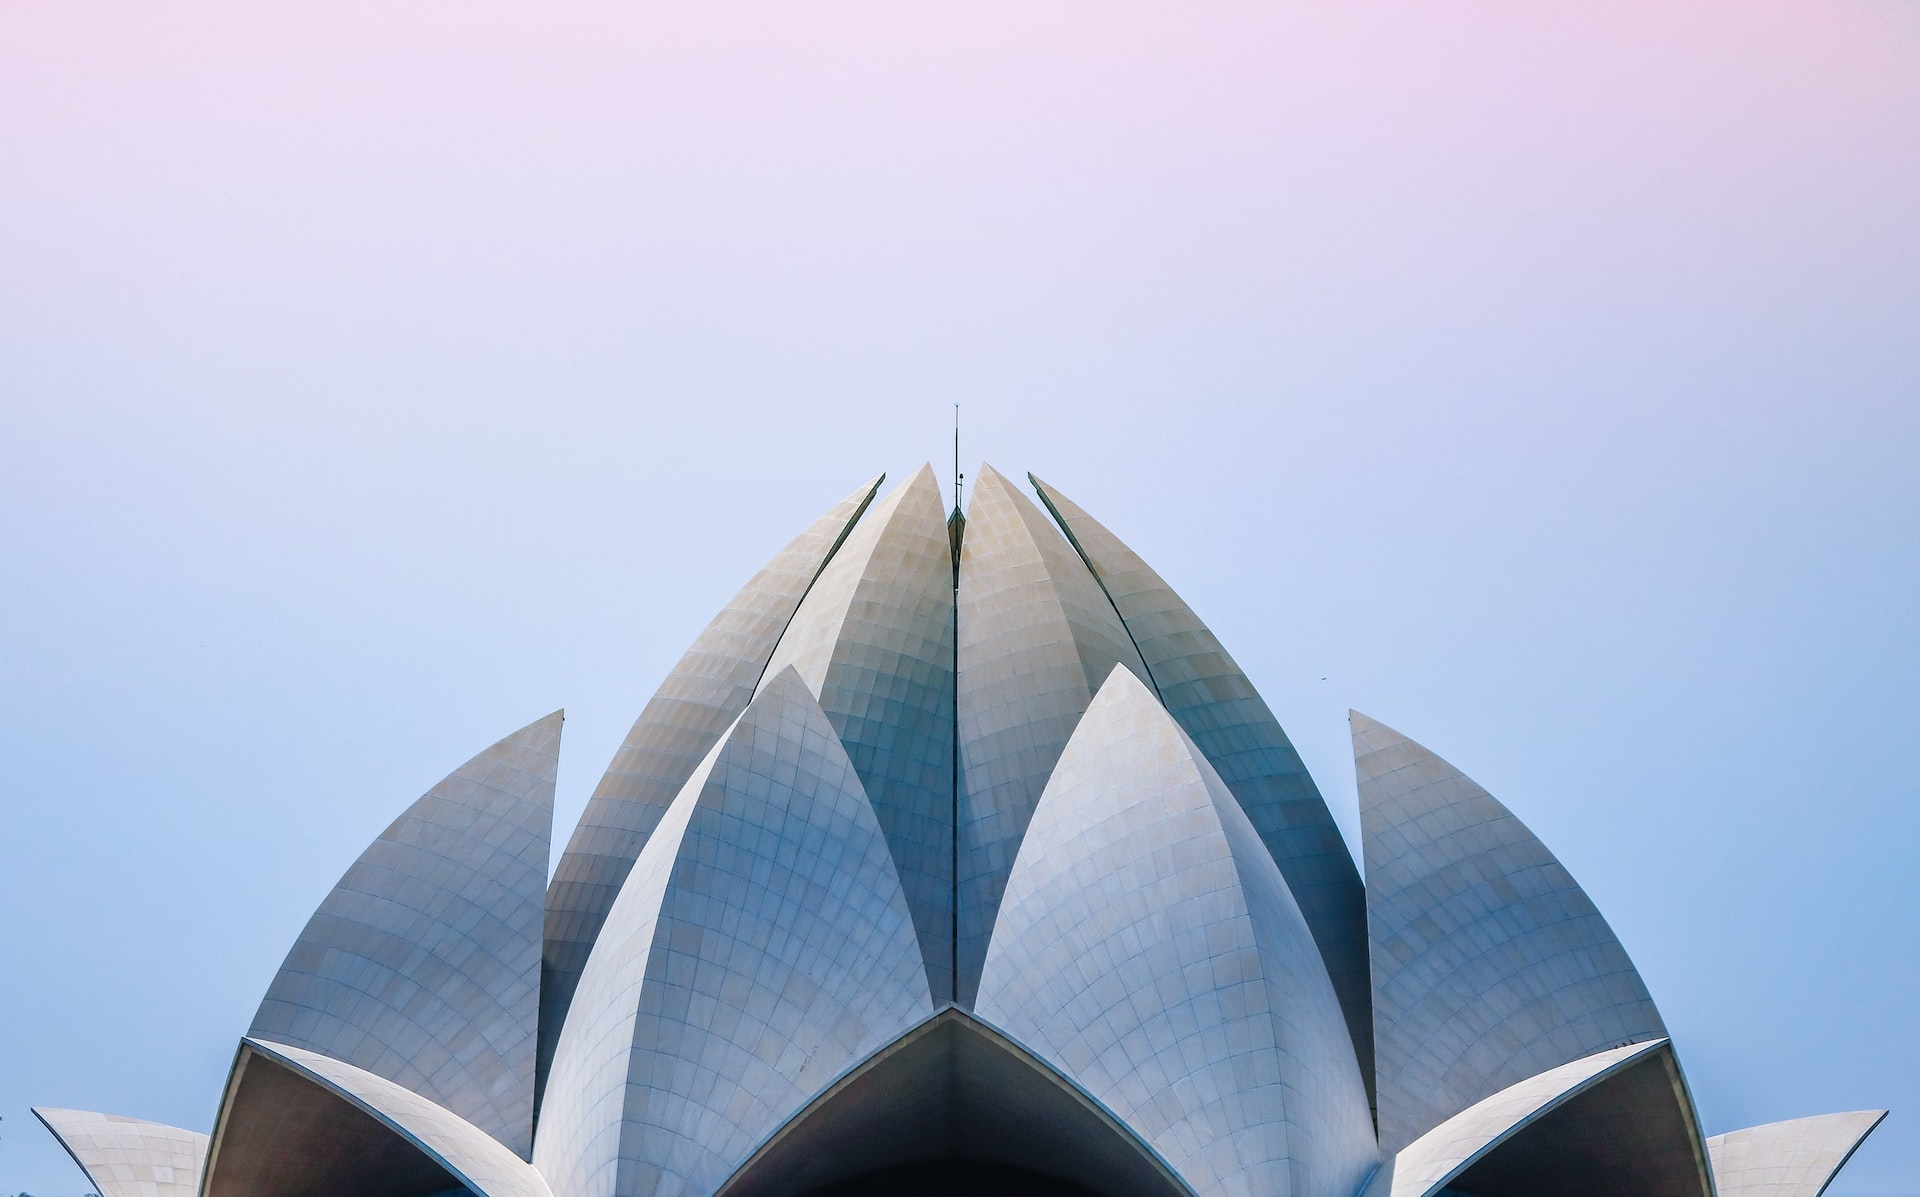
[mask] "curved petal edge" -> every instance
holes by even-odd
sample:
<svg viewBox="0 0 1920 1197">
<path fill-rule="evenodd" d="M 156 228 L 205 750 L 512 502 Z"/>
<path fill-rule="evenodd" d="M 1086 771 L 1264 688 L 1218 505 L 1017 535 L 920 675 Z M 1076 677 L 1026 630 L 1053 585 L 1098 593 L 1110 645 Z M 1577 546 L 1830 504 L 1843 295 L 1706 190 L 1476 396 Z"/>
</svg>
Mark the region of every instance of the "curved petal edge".
<svg viewBox="0 0 1920 1197">
<path fill-rule="evenodd" d="M 1521 1081 L 1457 1113 L 1402 1149 L 1368 1187 L 1367 1197 L 1432 1197 L 1479 1159 L 1564 1102 L 1598 1084 L 1668 1043 L 1664 1038 L 1600 1052 Z"/>
<path fill-rule="evenodd" d="M 1807 1117 L 1755 1126 L 1708 1138 L 1706 1142 L 1719 1197 L 1819 1197 L 1856 1150 L 1887 1115 L 1887 1110 L 1868 1110 Z"/>
<path fill-rule="evenodd" d="M 100 1197 L 192 1197 L 197 1192 L 210 1136 L 172 1126 L 133 1118 L 67 1109 L 36 1107 L 31 1110 L 86 1175 Z"/>
<path fill-rule="evenodd" d="M 236 1081 L 244 1075 L 252 1057 L 259 1057 L 292 1073 L 374 1119 L 480 1197 L 553 1197 L 550 1189 L 535 1168 L 482 1129 L 436 1103 L 379 1075 L 306 1049 L 249 1037 L 244 1040 L 235 1068 Z M 229 1118 L 233 1115 L 238 1089 L 230 1085 L 229 1100 L 222 1114 L 208 1169 L 209 1185 L 218 1177 Z"/>
</svg>

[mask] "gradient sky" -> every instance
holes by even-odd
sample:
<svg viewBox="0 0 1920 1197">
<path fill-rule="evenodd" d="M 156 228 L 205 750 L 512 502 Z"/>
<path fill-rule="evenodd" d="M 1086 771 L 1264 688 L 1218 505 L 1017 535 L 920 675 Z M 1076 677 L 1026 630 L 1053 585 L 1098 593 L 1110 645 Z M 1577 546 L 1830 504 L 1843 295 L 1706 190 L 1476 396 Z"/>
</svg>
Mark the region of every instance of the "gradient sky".
<svg viewBox="0 0 1920 1197">
<path fill-rule="evenodd" d="M 208 1129 L 237 1037 L 311 908 L 390 817 L 475 750 L 564 704 L 558 844 L 643 701 L 702 624 L 773 550 L 864 477 L 948 464 L 952 403 L 965 405 L 965 458 L 1055 483 L 1148 557 L 1225 639 L 1297 741 L 1351 837 L 1357 826 L 1344 712 L 1358 707 L 1443 753 L 1513 807 L 1581 879 L 1636 959 L 1672 1030 L 1709 1132 L 1830 1110 L 1893 1107 L 1833 1196 L 1920 1194 L 1920 817 L 1914 767 L 1920 681 L 1920 2 L 1876 2 L 740 5 L 94 4 L 0 6 L 0 922 L 0 1192 L 74 1197 L 85 1182 L 26 1113 L 29 1103 L 98 1109 Z"/>
</svg>

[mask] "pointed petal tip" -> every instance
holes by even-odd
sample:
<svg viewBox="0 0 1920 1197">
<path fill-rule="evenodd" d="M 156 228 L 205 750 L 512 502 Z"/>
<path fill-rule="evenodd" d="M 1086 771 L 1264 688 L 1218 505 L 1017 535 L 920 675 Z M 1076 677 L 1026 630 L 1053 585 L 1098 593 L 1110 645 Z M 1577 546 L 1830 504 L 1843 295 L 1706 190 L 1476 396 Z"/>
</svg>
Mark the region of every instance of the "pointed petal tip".
<svg viewBox="0 0 1920 1197">
<path fill-rule="evenodd" d="M 1161 704 L 1158 699 L 1138 676 L 1122 662 L 1115 662 L 1095 696 L 1094 701 L 1098 702 L 1111 691 L 1113 697 L 1108 701 L 1138 701 L 1144 698 L 1158 708 Z"/>
<path fill-rule="evenodd" d="M 760 695 L 756 695 L 756 700 L 773 690 L 795 687 L 807 692 L 811 698 L 811 693 L 795 664 L 789 663 L 771 677 L 762 688 Z"/>
<path fill-rule="evenodd" d="M 848 538 L 858 529 L 869 528 L 877 517 L 883 521 L 911 496 L 918 496 L 913 502 L 920 502 L 930 495 L 938 506 L 941 493 L 939 482 L 930 465 L 923 464 L 884 496 L 878 494 L 879 482 L 874 483 L 873 491 L 864 504 L 857 524 L 848 528 Z"/>
<path fill-rule="evenodd" d="M 861 484 L 831 508 L 822 519 L 832 518 L 837 511 L 846 521 L 838 536 L 842 541 L 858 519 L 875 500 L 889 474 L 882 471 Z"/>
<path fill-rule="evenodd" d="M 529 723 L 499 740 L 496 746 L 512 746 L 540 751 L 545 755 L 557 757 L 565 717 L 563 708 L 554 711 Z"/>
<path fill-rule="evenodd" d="M 941 492 L 938 479 L 930 463 L 924 463 L 903 485 L 902 490 L 929 490 L 938 498 Z"/>
<path fill-rule="evenodd" d="M 1433 755 L 1429 749 L 1393 727 L 1357 710 L 1349 709 L 1349 728 L 1356 762 L 1362 757 L 1388 747 L 1397 746 L 1426 755 Z"/>
<path fill-rule="evenodd" d="M 1025 474 L 1031 488 L 1048 512 L 1053 521 L 1079 550 L 1078 534 L 1070 524 L 1071 520 L 1090 518 L 1069 498 L 1030 471 Z"/>
<path fill-rule="evenodd" d="M 1360 750 L 1358 742 L 1362 737 L 1385 736 L 1400 739 L 1405 739 L 1400 733 L 1362 712 L 1350 708 L 1348 714 L 1350 735 L 1355 742 L 1356 753 Z"/>
<path fill-rule="evenodd" d="M 864 499 L 870 497 L 885 481 L 889 475 L 883 470 L 855 487 L 841 502 L 846 503 L 858 503 Z"/>
<path fill-rule="evenodd" d="M 1054 514 L 1055 520 L 1064 528 L 1068 518 L 1078 519 L 1089 518 L 1070 497 L 1066 496 L 1055 486 L 1030 471 L 1026 474 L 1029 484 L 1042 501 Z M 1064 512 L 1059 509 L 1063 506 L 1070 510 Z"/>
</svg>

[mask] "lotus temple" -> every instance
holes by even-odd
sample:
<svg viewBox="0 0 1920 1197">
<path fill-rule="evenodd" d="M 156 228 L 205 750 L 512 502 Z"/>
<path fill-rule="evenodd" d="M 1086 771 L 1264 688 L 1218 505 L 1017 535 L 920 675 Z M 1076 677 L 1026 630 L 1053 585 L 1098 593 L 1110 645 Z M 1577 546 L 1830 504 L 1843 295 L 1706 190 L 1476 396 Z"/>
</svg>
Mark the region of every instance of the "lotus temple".
<svg viewBox="0 0 1920 1197">
<path fill-rule="evenodd" d="M 1506 806 L 1421 744 L 1360 713 L 1350 715 L 1365 864 L 1357 864 L 1288 736 L 1225 648 L 1158 574 L 1060 490 L 982 470 L 964 514 L 924 468 L 886 495 L 876 478 L 807 527 L 715 616 L 642 710 L 548 877 L 561 714 L 547 715 L 486 748 L 405 809 L 349 867 L 289 950 L 238 1045 L 210 1136 L 135 1119 L 56 1108 L 35 1111 L 105 1197 L 849 1197 L 868 1194 L 1147 1197 L 1817 1197 L 1885 1111 L 1840 1112 L 1703 1137 L 1676 1048 L 1628 954 L 1566 869 Z"/>
</svg>

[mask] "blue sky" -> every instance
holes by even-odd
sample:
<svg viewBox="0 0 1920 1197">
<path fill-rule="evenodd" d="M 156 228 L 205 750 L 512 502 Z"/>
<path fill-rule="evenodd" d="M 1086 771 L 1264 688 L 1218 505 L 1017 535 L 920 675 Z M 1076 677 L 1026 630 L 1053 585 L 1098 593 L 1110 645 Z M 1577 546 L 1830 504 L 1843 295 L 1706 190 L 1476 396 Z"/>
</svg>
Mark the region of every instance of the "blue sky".
<svg viewBox="0 0 1920 1197">
<path fill-rule="evenodd" d="M 1045 476 L 1131 543 L 1209 620 L 1277 710 L 1350 833 L 1357 828 L 1344 712 L 1360 708 L 1448 756 L 1526 819 L 1590 891 L 1636 959 L 1672 1030 L 1709 1131 L 1844 1108 L 1894 1108 L 1833 1190 L 1835 1197 L 1920 1193 L 1915 734 L 1920 715 L 1920 6 L 1877 3 L 1182 5 L 651 7 L 66 5 L 0 14 L 0 734 L 7 833 L 0 840 L 0 1192 L 73 1197 L 84 1183 L 25 1108 L 67 1104 L 207 1129 L 236 1040 L 306 914 L 393 814 L 479 747 L 565 705 L 559 839 L 659 678 L 713 612 L 788 537 L 875 470 L 949 469 L 951 405 L 964 405 L 965 460 Z"/>
</svg>

